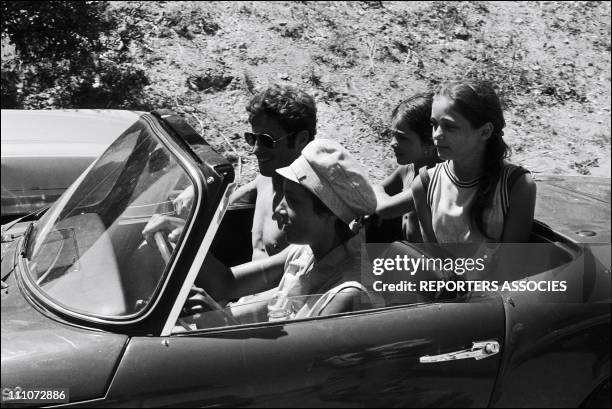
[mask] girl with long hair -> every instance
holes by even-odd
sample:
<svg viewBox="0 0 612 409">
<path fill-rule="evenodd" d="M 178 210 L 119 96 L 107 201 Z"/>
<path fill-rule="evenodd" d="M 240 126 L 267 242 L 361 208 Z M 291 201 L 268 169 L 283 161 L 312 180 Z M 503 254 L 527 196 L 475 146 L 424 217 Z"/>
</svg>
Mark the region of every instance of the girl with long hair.
<svg viewBox="0 0 612 409">
<path fill-rule="evenodd" d="M 443 243 L 476 243 L 480 242 L 515 243 L 526 243 L 529 239 L 533 222 L 536 194 L 536 186 L 528 171 L 507 161 L 508 147 L 503 138 L 504 119 L 500 101 L 492 86 L 484 81 L 462 81 L 443 84 L 434 95 L 432 107 L 431 122 L 434 142 L 439 156 L 444 162 L 438 164 L 413 183 L 413 190 L 418 189 L 418 184 L 426 185 L 426 203 L 431 217 L 419 213 L 419 220 L 425 241 Z"/>
</svg>

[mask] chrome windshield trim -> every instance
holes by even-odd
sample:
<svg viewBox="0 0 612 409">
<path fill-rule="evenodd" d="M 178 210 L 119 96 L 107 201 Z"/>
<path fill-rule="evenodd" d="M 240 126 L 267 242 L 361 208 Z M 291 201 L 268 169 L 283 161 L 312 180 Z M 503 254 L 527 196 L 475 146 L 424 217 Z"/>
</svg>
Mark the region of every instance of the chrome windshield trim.
<svg viewBox="0 0 612 409">
<path fill-rule="evenodd" d="M 172 257 L 172 263 L 166 266 L 168 273 L 165 280 L 157 292 L 155 298 L 140 315 L 137 315 L 137 321 L 144 319 L 149 316 L 159 303 L 161 296 L 165 291 L 174 271 L 177 261 L 182 253 L 186 244 L 187 239 L 190 235 L 195 223 L 195 216 L 199 213 L 202 206 L 202 199 L 204 190 L 203 187 L 201 172 L 193 162 L 193 158 L 187 153 L 171 138 L 159 138 L 163 142 L 170 142 L 166 146 L 179 160 L 190 177 L 194 185 L 194 194 L 197 200 L 192 211 L 192 216 L 186 230 L 183 233 L 183 239 L 179 247 L 175 251 Z M 156 135 L 165 135 L 166 131 L 161 128 L 155 120 L 151 120 L 151 114 L 143 116 L 151 126 L 156 131 Z"/>
<path fill-rule="evenodd" d="M 20 245 L 19 250 L 19 254 L 23 256 L 26 252 L 29 241 L 30 243 L 32 230 L 33 230 L 34 222 L 30 222 L 23 235 L 23 239 Z"/>
<path fill-rule="evenodd" d="M 178 320 L 181 311 L 186 301 L 190 291 L 200 270 L 206 256 L 227 209 L 227 205 L 230 197 L 236 187 L 236 183 L 234 182 L 227 186 L 221 202 L 217 207 L 210 224 L 190 268 L 179 293 L 163 328 L 160 337 L 172 335 L 172 331 Z"/>
<path fill-rule="evenodd" d="M 126 326 L 135 324 L 147 318 L 155 309 L 170 280 L 176 263 L 185 246 L 185 239 L 173 254 L 172 263 L 165 267 L 168 272 L 164 281 L 159 289 L 155 294 L 155 298 L 149 303 L 145 309 L 134 314 L 118 317 L 96 315 L 75 311 L 65 307 L 49 296 L 39 288 L 27 272 L 27 261 L 24 256 L 20 256 L 18 262 L 20 266 L 20 277 L 31 296 L 46 309 L 56 310 L 64 315 L 95 324 Z M 167 136 L 165 131 L 154 121 L 149 113 L 141 117 L 153 130 L 152 136 L 158 140 L 177 158 L 179 163 L 190 177 L 194 185 L 196 200 L 192 215 L 199 213 L 202 202 L 203 183 L 200 171 L 193 162 L 193 158 L 186 154 L 182 149 L 172 138 Z M 68 190 L 73 191 L 84 178 L 86 174 L 99 160 L 100 156 L 87 169 Z M 188 237 L 194 225 L 195 217 L 192 217 L 185 232 L 183 237 Z"/>
</svg>

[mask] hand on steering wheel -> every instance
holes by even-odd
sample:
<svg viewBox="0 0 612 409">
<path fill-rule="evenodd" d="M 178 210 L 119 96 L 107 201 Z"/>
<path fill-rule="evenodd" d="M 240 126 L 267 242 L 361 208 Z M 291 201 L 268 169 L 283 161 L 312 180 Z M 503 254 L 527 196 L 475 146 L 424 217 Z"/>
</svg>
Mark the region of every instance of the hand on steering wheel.
<svg viewBox="0 0 612 409">
<path fill-rule="evenodd" d="M 233 316 L 220 305 L 201 288 L 194 285 L 191 289 L 182 311 L 182 315 L 191 315 L 208 311 L 216 311 L 220 313 L 226 324 L 236 325 L 240 324 L 234 316 Z"/>
<path fill-rule="evenodd" d="M 193 201 L 194 197 L 194 189 L 193 185 L 191 185 L 185 189 L 172 201 L 175 211 L 177 215 L 183 217 L 187 217 L 188 214 L 192 206 Z"/>
<path fill-rule="evenodd" d="M 186 222 L 182 219 L 177 217 L 165 215 L 155 214 L 151 218 L 143 230 L 142 233 L 145 239 L 150 246 L 157 248 L 165 262 L 168 263 L 169 260 L 172 253 L 172 247 L 171 243 L 176 242 L 183 230 Z"/>
</svg>

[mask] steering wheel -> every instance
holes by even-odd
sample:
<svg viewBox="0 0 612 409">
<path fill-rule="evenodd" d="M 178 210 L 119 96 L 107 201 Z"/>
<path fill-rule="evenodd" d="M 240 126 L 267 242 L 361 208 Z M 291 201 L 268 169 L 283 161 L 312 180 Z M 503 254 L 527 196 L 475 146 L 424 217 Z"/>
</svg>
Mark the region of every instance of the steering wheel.
<svg viewBox="0 0 612 409">
<path fill-rule="evenodd" d="M 162 231 L 158 231 L 154 233 L 154 239 L 161 256 L 165 263 L 168 264 L 170 260 L 172 252 L 172 247 L 169 241 L 167 236 Z"/>
<path fill-rule="evenodd" d="M 233 316 L 226 311 L 204 290 L 194 285 L 191 289 L 182 311 L 183 315 L 192 315 L 207 311 L 219 311 L 227 324 L 237 325 L 240 323 Z M 172 247 L 166 235 L 161 231 L 154 232 L 154 239 L 162 258 L 167 265 L 170 260 L 172 252 Z"/>
</svg>

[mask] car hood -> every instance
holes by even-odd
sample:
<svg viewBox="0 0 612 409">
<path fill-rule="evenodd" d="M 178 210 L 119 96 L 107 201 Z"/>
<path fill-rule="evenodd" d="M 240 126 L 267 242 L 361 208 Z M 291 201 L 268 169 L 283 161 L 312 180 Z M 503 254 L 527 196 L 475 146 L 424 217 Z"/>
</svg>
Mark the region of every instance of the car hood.
<svg viewBox="0 0 612 409">
<path fill-rule="evenodd" d="M 1 110 L 1 132 L 2 158 L 13 157 L 33 156 L 42 157 L 77 157 L 88 156 L 96 157 L 126 129 L 140 117 L 139 113 L 132 111 L 108 110 Z"/>
<path fill-rule="evenodd" d="M 578 243 L 610 243 L 611 235 L 611 178 L 580 176 L 547 176 L 539 175 L 535 177 L 537 188 L 537 196 L 535 218 L 547 224 L 554 230 L 567 236 Z"/>
<path fill-rule="evenodd" d="M 2 110 L 1 132 L 2 158 L 2 192 L 3 198 L 10 190 L 39 189 L 64 189 L 74 181 L 78 175 L 122 133 L 140 117 L 135 111 L 93 110 L 26 111 L 18 110 Z"/>
<path fill-rule="evenodd" d="M 87 167 L 99 155 L 123 132 L 139 118 L 139 113 L 132 111 L 106 110 L 1 110 L 1 159 L 2 217 L 26 214 L 55 201 L 63 192 Z"/>
<path fill-rule="evenodd" d="M 16 279 L 15 264 L 13 255 L 17 242 L 3 243 L 2 273 L 6 286 L 1 293 L 1 345 L 2 389 L 19 387 L 24 388 L 69 388 L 70 401 L 73 402 L 104 397 L 115 368 L 128 340 L 128 336 L 95 331 L 74 327 L 59 321 L 33 307 L 24 296 Z"/>
</svg>

